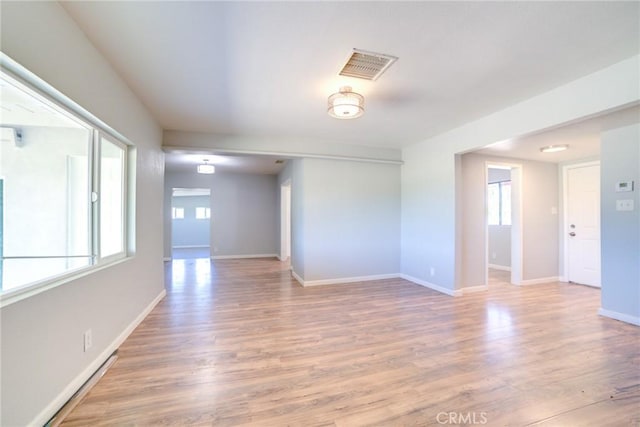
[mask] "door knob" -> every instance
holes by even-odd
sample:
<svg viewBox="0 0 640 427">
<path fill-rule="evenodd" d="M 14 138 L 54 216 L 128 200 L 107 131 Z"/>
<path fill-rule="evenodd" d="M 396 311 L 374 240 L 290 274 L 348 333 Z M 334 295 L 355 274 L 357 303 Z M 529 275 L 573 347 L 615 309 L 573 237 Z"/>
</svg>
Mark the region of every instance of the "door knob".
<svg viewBox="0 0 640 427">
<path fill-rule="evenodd" d="M 577 234 L 575 232 L 571 232 L 570 231 L 569 236 L 573 237 Z"/>
</svg>

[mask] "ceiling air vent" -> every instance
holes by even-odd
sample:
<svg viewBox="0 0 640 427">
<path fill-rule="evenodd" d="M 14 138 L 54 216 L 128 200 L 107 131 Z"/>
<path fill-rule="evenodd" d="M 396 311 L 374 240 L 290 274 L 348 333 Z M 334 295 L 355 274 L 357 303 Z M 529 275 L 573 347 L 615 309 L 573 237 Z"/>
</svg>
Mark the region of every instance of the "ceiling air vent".
<svg viewBox="0 0 640 427">
<path fill-rule="evenodd" d="M 394 56 L 354 49 L 352 54 L 338 75 L 358 78 L 376 81 L 388 67 L 389 68 L 398 58 Z"/>
</svg>

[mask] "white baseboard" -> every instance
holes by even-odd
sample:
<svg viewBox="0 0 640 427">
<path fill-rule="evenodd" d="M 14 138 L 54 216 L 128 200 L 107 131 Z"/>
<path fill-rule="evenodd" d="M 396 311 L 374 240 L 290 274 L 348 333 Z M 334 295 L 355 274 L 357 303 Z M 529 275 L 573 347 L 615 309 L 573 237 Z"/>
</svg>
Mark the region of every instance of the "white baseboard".
<svg viewBox="0 0 640 427">
<path fill-rule="evenodd" d="M 439 286 L 423 280 L 404 274 L 400 274 L 400 278 L 401 278 L 414 283 L 431 289 L 444 294 L 451 296 L 458 296 L 462 295 L 462 292 L 458 290 L 453 290 Z"/>
<path fill-rule="evenodd" d="M 472 293 L 487 291 L 488 289 L 488 285 L 480 285 L 476 286 L 466 287 L 459 290 L 464 295 Z"/>
<path fill-rule="evenodd" d="M 505 266 L 493 264 L 488 264 L 488 267 L 492 269 L 504 271 L 511 271 L 511 267 L 509 266 Z"/>
<path fill-rule="evenodd" d="M 172 249 L 195 249 L 208 248 L 211 246 L 207 245 L 178 245 L 176 246 L 172 246 Z"/>
<path fill-rule="evenodd" d="M 541 284 L 549 283 L 554 282 L 558 282 L 560 277 L 556 276 L 551 276 L 551 277 L 532 279 L 523 280 L 518 284 L 522 286 Z"/>
<path fill-rule="evenodd" d="M 340 278 L 331 279 L 315 280 L 307 281 L 303 280 L 297 275 L 294 276 L 304 287 L 313 286 L 339 284 L 352 283 L 370 281 L 397 278 L 400 276 L 396 273 L 392 274 L 387 274 L 375 275 L 363 276 Z"/>
<path fill-rule="evenodd" d="M 245 255 L 221 255 L 211 256 L 211 259 L 215 260 L 230 259 L 239 259 L 262 258 L 278 258 L 277 254 L 249 254 Z"/>
<path fill-rule="evenodd" d="M 164 288 L 159 295 L 126 327 L 123 331 L 101 354 L 96 357 L 92 363 L 69 383 L 62 392 L 41 411 L 29 425 L 32 426 L 41 426 L 48 422 L 65 404 L 76 392 L 94 373 L 120 346 L 153 309 L 166 295 L 166 291 Z"/>
<path fill-rule="evenodd" d="M 640 317 L 617 312 L 600 308 L 598 312 L 599 315 L 627 323 L 638 326 L 640 326 Z"/>
<path fill-rule="evenodd" d="M 304 281 L 291 267 L 291 273 L 295 280 L 299 282 L 300 284 L 300 285 L 304 286 Z"/>
</svg>

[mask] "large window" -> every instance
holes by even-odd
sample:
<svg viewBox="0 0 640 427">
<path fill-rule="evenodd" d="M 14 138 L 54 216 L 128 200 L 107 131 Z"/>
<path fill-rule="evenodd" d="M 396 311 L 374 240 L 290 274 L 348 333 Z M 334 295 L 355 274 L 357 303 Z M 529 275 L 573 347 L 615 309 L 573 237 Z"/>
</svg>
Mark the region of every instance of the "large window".
<svg viewBox="0 0 640 427">
<path fill-rule="evenodd" d="M 488 184 L 487 203 L 488 201 L 488 225 L 511 225 L 511 181 L 502 181 Z"/>
<path fill-rule="evenodd" d="M 40 285 L 49 284 L 83 271 L 126 256 L 127 168 L 128 146 L 83 117 L 40 93 L 22 81 L 4 72 L 0 72 L 1 131 L 0 158 L 0 292 L 3 296 Z"/>
</svg>

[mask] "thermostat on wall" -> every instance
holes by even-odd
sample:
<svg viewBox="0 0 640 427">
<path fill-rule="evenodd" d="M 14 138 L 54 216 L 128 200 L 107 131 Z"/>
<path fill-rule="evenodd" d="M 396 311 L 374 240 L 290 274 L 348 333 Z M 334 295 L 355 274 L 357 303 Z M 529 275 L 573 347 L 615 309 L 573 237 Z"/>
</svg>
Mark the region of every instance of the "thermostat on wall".
<svg viewBox="0 0 640 427">
<path fill-rule="evenodd" d="M 633 191 L 634 183 L 634 181 L 622 181 L 616 183 L 616 192 L 626 192 Z"/>
</svg>

